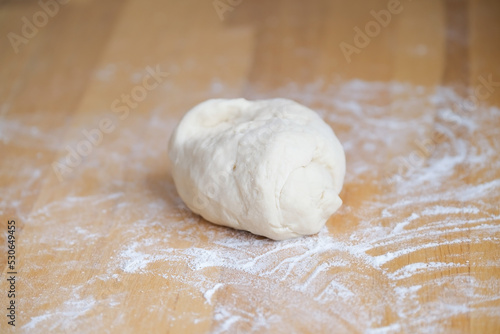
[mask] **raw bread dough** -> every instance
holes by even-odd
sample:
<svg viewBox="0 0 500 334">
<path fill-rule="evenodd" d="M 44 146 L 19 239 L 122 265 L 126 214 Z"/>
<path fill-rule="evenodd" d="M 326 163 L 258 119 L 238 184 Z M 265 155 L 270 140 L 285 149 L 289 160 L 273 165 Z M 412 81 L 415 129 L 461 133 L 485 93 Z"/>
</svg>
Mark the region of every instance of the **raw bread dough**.
<svg viewBox="0 0 500 334">
<path fill-rule="evenodd" d="M 169 143 L 169 157 L 172 164 L 172 174 L 179 195 L 190 209 L 212 223 L 245 230 L 277 240 L 318 233 L 329 217 L 341 206 L 342 202 L 338 195 L 342 188 L 345 172 L 345 155 L 342 147 L 331 128 L 313 111 L 291 100 L 277 99 L 250 101 L 241 99 L 212 99 L 199 104 L 188 112 L 174 131 Z"/>
</svg>

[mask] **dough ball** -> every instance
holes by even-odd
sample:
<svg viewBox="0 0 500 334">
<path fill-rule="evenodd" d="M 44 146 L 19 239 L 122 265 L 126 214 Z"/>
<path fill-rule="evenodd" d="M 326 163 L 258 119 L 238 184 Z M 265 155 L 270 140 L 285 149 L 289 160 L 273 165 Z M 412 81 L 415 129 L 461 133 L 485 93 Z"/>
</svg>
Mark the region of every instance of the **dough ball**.
<svg viewBox="0 0 500 334">
<path fill-rule="evenodd" d="M 174 131 L 169 143 L 169 154 L 174 182 L 181 198 L 190 209 L 212 223 L 244 230 L 276 240 L 280 240 L 318 233 L 331 215 L 341 206 L 342 202 L 338 195 L 342 188 L 345 172 L 345 155 L 342 147 L 331 128 L 313 111 L 291 100 L 277 99 L 250 101 L 242 99 L 212 99 L 199 104 L 188 112 Z"/>
</svg>

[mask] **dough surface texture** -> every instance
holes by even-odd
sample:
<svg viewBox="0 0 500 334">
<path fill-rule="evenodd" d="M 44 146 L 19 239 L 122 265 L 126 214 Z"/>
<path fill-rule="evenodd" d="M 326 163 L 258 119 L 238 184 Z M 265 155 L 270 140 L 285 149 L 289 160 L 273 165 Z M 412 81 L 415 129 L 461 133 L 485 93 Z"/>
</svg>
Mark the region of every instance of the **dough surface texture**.
<svg viewBox="0 0 500 334">
<path fill-rule="evenodd" d="M 332 130 L 315 112 L 291 100 L 277 99 L 251 101 L 241 99 L 214 99 L 205 101 L 187 112 L 171 136 L 169 143 L 169 157 L 172 168 L 172 174 L 178 193 L 186 205 L 194 212 L 213 223 L 247 231 L 273 239 L 280 240 L 318 233 L 331 215 L 343 204 L 338 195 L 342 188 L 345 172 L 345 156 L 342 146 Z"/>
</svg>

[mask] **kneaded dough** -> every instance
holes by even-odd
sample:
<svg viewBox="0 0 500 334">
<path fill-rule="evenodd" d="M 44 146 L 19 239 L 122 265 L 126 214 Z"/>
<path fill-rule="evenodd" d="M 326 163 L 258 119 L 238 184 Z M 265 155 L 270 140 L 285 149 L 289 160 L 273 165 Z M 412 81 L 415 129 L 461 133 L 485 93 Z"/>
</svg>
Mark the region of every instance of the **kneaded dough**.
<svg viewBox="0 0 500 334">
<path fill-rule="evenodd" d="M 342 188 L 345 172 L 345 155 L 342 147 L 331 128 L 313 111 L 291 100 L 277 99 L 251 101 L 241 99 L 210 99 L 196 106 L 185 115 L 171 137 L 169 143 L 169 156 L 172 166 L 172 174 L 179 195 L 190 209 L 212 223 L 249 231 L 276 240 L 280 240 L 318 233 L 331 215 L 341 206 L 342 202 L 338 195 Z"/>
</svg>

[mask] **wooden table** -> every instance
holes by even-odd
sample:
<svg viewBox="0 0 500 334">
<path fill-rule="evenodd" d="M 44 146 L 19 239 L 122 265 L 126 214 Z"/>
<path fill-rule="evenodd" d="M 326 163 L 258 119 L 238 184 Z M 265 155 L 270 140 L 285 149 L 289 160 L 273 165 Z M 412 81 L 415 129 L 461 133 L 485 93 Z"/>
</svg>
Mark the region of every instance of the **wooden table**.
<svg viewBox="0 0 500 334">
<path fill-rule="evenodd" d="M 261 333 L 444 333 L 500 333 L 500 3 L 496 1 L 299 1 L 229 0 L 211 1 L 110 1 L 80 0 L 10 1 L 0 3 L 0 189 L 1 237 L 0 332 L 5 333 Z M 257 99 L 279 97 L 292 98 L 318 111 L 336 132 L 347 153 L 347 173 L 341 197 L 345 203 L 318 235 L 279 242 L 211 224 L 189 212 L 176 193 L 167 158 L 167 141 L 176 123 L 189 108 L 206 99 L 215 97 Z M 8 323 L 11 302 L 15 302 L 15 328 Z M 8 266 L 9 234 L 16 263 Z M 16 297 L 7 297 L 12 288 Z"/>
</svg>

